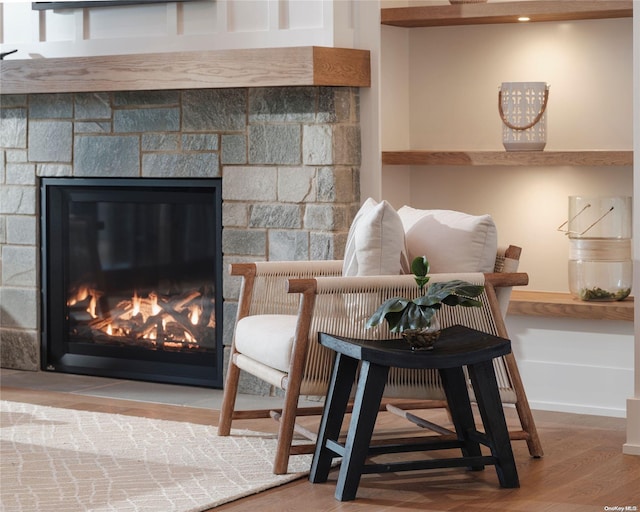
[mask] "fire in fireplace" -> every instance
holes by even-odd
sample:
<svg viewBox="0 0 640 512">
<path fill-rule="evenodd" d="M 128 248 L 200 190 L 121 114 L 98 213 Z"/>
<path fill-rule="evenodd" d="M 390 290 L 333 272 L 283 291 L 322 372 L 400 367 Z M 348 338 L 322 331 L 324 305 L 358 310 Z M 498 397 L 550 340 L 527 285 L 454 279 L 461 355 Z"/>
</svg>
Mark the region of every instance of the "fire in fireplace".
<svg viewBox="0 0 640 512">
<path fill-rule="evenodd" d="M 43 301 L 42 362 L 44 370 L 216 387 L 222 387 L 222 320 L 221 179 L 125 179 L 43 178 L 41 182 L 42 283 Z"/>
</svg>

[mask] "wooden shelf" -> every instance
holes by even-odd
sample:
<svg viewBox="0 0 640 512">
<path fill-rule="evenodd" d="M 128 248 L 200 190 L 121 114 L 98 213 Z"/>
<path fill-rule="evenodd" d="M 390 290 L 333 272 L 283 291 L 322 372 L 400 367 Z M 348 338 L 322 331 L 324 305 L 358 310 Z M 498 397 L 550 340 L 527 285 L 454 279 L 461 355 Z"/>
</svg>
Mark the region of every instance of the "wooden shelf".
<svg viewBox="0 0 640 512">
<path fill-rule="evenodd" d="M 518 23 L 518 16 L 528 16 L 531 22 L 539 22 L 633 17 L 633 0 L 572 0 L 501 2 L 492 3 L 485 3 L 389 8 L 381 9 L 381 24 L 402 27 L 424 27 L 462 25 L 507 23 Z"/>
<path fill-rule="evenodd" d="M 285 86 L 339 86 L 370 87 L 370 52 L 365 50 L 319 47 L 273 48 L 183 52 L 82 57 L 0 61 L 0 91 L 4 94 L 149 90 Z"/>
<path fill-rule="evenodd" d="M 587 319 L 597 319 L 633 321 L 634 317 L 634 298 L 630 297 L 622 301 L 608 302 L 589 302 L 580 300 L 567 293 L 513 290 L 508 313 L 514 315 Z"/>
<path fill-rule="evenodd" d="M 408 151 L 383 151 L 382 156 L 382 163 L 386 165 L 412 165 L 445 166 L 449 165 L 464 166 L 608 166 L 633 166 L 633 151 L 519 151 L 515 152 L 497 151 Z"/>
</svg>

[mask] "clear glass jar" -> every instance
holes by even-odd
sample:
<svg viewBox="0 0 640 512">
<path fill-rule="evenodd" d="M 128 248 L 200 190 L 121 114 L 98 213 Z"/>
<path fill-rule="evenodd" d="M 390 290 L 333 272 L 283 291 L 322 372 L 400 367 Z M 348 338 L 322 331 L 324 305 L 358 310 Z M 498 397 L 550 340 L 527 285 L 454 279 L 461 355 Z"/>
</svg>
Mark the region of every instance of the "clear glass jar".
<svg viewBox="0 0 640 512">
<path fill-rule="evenodd" d="M 569 262 L 569 278 L 570 292 L 576 297 L 585 301 L 613 301 L 622 300 L 631 294 L 632 276 L 631 244 L 629 239 L 572 239 Z"/>
<path fill-rule="evenodd" d="M 578 298 L 587 301 L 611 301 L 622 300 L 630 294 L 632 285 L 631 230 L 631 197 L 594 197 L 572 196 L 569 199 L 569 211 L 568 230 L 570 249 L 568 266 L 570 292 Z"/>
</svg>

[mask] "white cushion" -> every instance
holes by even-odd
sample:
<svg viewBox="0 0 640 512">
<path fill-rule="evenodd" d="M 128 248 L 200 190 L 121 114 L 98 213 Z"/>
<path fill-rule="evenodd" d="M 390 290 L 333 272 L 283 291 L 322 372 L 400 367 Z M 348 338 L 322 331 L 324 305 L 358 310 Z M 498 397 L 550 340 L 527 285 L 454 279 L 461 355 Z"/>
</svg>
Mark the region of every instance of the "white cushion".
<svg viewBox="0 0 640 512">
<path fill-rule="evenodd" d="M 346 245 L 343 269 L 343 276 L 392 275 L 402 274 L 408 271 L 409 267 L 406 253 L 404 229 L 398 213 L 387 201 L 377 202 L 369 197 L 363 204 L 354 219 L 350 228 Z"/>
<path fill-rule="evenodd" d="M 297 315 L 255 315 L 242 318 L 236 323 L 235 340 L 235 348 L 241 353 L 270 367 L 288 373 L 297 321 Z"/>
<path fill-rule="evenodd" d="M 404 227 L 409 261 L 418 256 L 426 256 L 430 264 L 430 273 L 469 272 L 493 272 L 497 250 L 497 230 L 492 217 L 488 214 L 477 216 L 450 210 L 420 210 L 404 205 L 398 212 Z"/>
</svg>

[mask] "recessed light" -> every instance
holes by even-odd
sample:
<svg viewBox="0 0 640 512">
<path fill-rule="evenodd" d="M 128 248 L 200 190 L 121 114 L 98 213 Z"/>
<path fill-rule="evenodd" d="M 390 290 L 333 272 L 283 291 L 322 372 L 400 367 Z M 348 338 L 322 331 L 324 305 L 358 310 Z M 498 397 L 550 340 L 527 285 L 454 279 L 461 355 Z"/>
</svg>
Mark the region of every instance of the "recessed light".
<svg viewBox="0 0 640 512">
<path fill-rule="evenodd" d="M 523 22 L 525 22 L 530 21 L 530 17 L 526 16 L 520 16 L 519 18 L 518 16 L 518 21 Z"/>
</svg>

